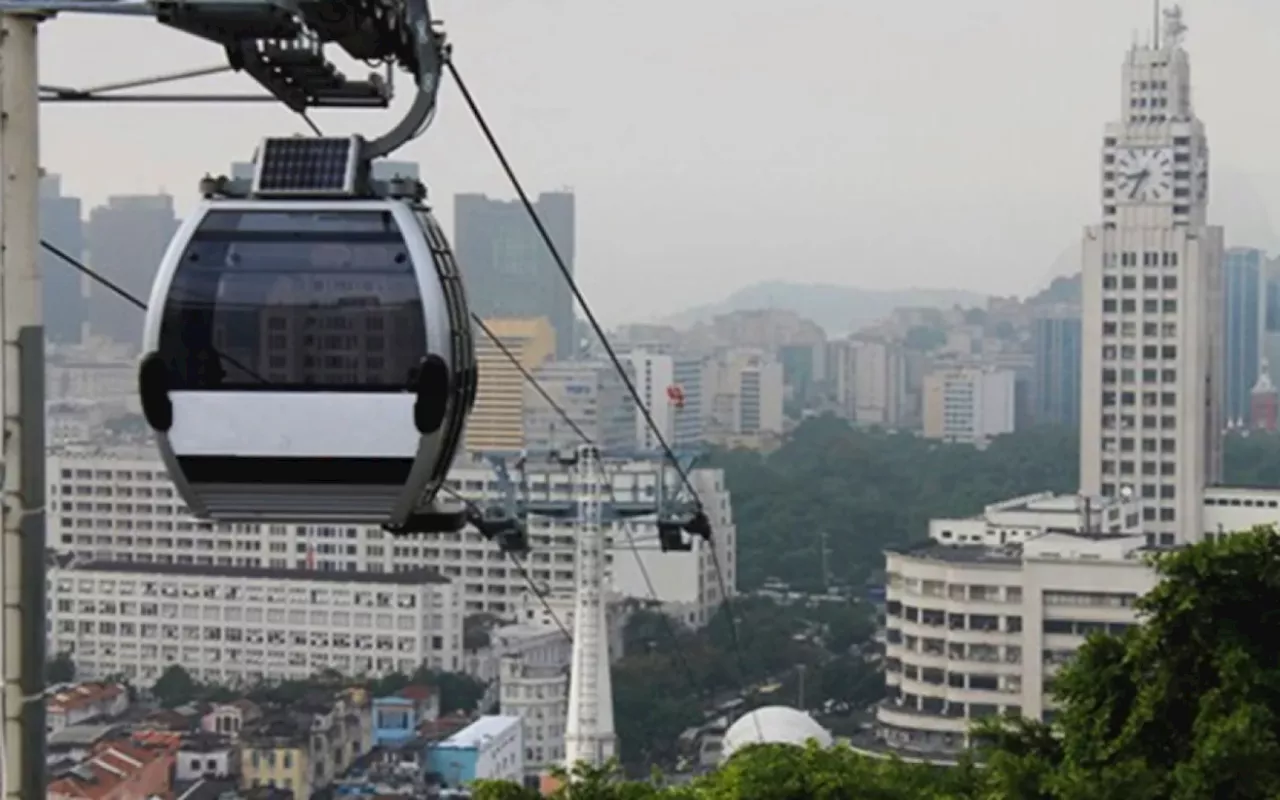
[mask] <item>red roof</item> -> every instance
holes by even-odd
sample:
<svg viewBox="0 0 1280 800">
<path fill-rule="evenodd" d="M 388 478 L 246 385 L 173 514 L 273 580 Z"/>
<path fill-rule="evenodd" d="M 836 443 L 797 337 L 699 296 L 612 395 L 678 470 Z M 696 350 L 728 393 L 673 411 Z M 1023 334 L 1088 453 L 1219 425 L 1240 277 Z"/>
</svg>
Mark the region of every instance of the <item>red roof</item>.
<svg viewBox="0 0 1280 800">
<path fill-rule="evenodd" d="M 51 713 L 63 713 L 113 701 L 126 692 L 123 687 L 113 684 L 85 683 L 63 692 L 56 693 L 48 698 L 46 704 L 46 710 Z"/>
<path fill-rule="evenodd" d="M 429 686 L 421 684 L 414 684 L 403 688 L 395 694 L 401 697 L 418 702 L 429 700 L 436 694 L 436 690 Z"/>
<path fill-rule="evenodd" d="M 77 767 L 77 772 L 50 782 L 47 795 L 94 800 L 111 796 L 123 783 L 137 779 L 140 773 L 157 760 L 169 757 L 173 748 L 166 746 L 157 746 L 139 741 L 116 740 L 99 743 L 88 758 Z M 163 777 L 167 785 L 167 769 Z"/>
</svg>

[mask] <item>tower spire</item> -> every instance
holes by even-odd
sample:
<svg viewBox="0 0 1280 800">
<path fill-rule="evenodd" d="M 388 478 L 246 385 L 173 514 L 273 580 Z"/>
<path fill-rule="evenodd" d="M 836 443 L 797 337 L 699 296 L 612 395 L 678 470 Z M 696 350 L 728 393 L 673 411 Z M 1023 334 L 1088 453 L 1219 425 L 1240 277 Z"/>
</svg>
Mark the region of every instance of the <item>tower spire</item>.
<svg viewBox="0 0 1280 800">
<path fill-rule="evenodd" d="M 1161 45 L 1161 0 L 1153 0 L 1153 25 L 1152 29 L 1153 43 L 1153 49 L 1159 50 Z"/>
</svg>

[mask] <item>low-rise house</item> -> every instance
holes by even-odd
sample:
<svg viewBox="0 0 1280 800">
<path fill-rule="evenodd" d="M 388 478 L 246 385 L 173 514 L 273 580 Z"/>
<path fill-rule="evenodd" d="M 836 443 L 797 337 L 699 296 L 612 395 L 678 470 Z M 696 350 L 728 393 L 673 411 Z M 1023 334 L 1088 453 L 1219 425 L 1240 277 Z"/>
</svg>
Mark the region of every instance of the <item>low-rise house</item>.
<svg viewBox="0 0 1280 800">
<path fill-rule="evenodd" d="M 103 741 L 96 745 L 87 758 L 65 772 L 51 776 L 46 795 L 47 800 L 137 800 L 155 797 L 169 797 L 172 789 L 171 781 L 175 751 L 172 747 L 129 738 Z"/>
<path fill-rule="evenodd" d="M 109 719 L 122 715 L 129 707 L 129 696 L 126 688 L 117 684 L 101 683 L 84 683 L 65 688 L 48 695 L 45 702 L 46 714 L 46 732 L 52 734 L 68 726 L 100 719 Z"/>
</svg>

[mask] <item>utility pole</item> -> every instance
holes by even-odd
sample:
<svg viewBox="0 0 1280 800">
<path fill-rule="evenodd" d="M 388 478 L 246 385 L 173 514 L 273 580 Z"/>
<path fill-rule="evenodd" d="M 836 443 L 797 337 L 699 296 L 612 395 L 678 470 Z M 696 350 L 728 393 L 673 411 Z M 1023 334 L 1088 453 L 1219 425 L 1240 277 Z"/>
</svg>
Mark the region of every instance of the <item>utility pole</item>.
<svg viewBox="0 0 1280 800">
<path fill-rule="evenodd" d="M 806 711 L 806 694 L 805 689 L 806 665 L 802 663 L 797 665 L 798 675 L 798 704 L 797 708 L 802 711 Z"/>
<path fill-rule="evenodd" d="M 0 507 L 0 583 L 3 592 L 0 619 L 0 661 L 3 673 L 3 800 L 34 800 L 45 797 L 44 716 L 45 587 L 44 492 L 44 365 L 41 285 L 37 259 L 39 246 L 38 219 L 39 185 L 37 15 L 1 14 L 0 19 L 0 251 L 0 411 L 3 417 L 3 474 Z"/>
<path fill-rule="evenodd" d="M 828 534 L 824 531 L 819 532 L 820 542 L 820 571 L 824 593 L 830 592 L 830 586 L 828 556 Z"/>
<path fill-rule="evenodd" d="M 576 539 L 576 581 L 572 663 L 565 734 L 565 763 L 570 770 L 579 760 L 597 768 L 613 758 L 616 752 L 616 737 L 613 714 L 608 632 L 604 591 L 604 536 L 602 520 L 604 509 L 599 449 L 594 445 L 584 444 L 577 448 L 573 466 L 577 512 Z"/>
</svg>

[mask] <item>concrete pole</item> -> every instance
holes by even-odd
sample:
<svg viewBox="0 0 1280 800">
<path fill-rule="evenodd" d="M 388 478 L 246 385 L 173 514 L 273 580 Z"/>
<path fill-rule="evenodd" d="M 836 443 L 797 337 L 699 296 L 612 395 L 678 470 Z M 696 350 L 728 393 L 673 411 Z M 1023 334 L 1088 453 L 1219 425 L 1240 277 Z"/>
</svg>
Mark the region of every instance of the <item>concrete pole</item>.
<svg viewBox="0 0 1280 800">
<path fill-rule="evenodd" d="M 3 800 L 30 800 L 44 797 L 44 653 L 45 649 L 44 404 L 44 366 L 41 283 L 38 268 L 39 234 L 39 190 L 37 17 L 0 14 L 0 335 L 0 412 L 3 418 L 3 477 L 0 492 L 0 584 L 3 596 L 0 617 L 0 660 L 3 670 Z"/>
</svg>

